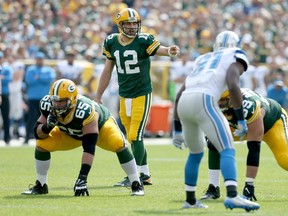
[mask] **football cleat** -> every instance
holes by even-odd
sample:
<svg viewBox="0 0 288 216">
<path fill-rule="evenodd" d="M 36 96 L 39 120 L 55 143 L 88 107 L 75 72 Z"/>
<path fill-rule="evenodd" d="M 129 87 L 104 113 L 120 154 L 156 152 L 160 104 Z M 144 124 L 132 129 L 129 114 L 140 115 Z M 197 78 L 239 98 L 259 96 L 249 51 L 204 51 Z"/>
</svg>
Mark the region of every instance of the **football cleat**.
<svg viewBox="0 0 288 216">
<path fill-rule="evenodd" d="M 197 200 L 195 204 L 193 205 L 192 205 L 186 201 L 185 202 L 183 206 L 182 207 L 183 209 L 192 208 L 208 208 L 208 206 L 203 204 L 199 201 Z"/>
<path fill-rule="evenodd" d="M 258 210 L 260 207 L 259 203 L 253 202 L 242 197 L 238 195 L 237 196 L 232 198 L 226 197 L 224 202 L 224 206 L 227 208 L 232 209 L 236 208 L 240 208 L 244 209 L 248 212 L 252 210 Z"/>
<path fill-rule="evenodd" d="M 151 176 L 146 175 L 142 173 L 141 173 L 139 178 L 140 178 L 141 183 L 143 183 L 143 185 L 150 185 L 154 184 L 152 182 Z M 126 175 L 123 180 L 115 184 L 114 187 L 130 187 L 131 185 L 131 184 L 128 177 Z"/>
<path fill-rule="evenodd" d="M 37 180 L 36 179 L 36 183 L 33 187 L 29 187 L 29 190 L 27 191 L 22 192 L 21 194 L 24 195 L 35 195 L 48 194 L 48 188 L 47 184 L 45 184 L 42 186 L 40 182 Z"/>
<path fill-rule="evenodd" d="M 119 182 L 114 185 L 116 187 L 130 187 L 131 185 L 131 184 L 128 177 L 126 175 L 126 178 L 125 176 L 123 180 Z"/>
<path fill-rule="evenodd" d="M 151 176 L 146 175 L 142 173 L 140 173 L 140 180 L 142 184 L 143 182 L 143 185 L 152 185 L 153 183 L 151 177 Z"/>
<path fill-rule="evenodd" d="M 132 188 L 131 196 L 144 196 L 144 188 L 142 183 L 141 185 L 138 181 L 134 181 L 133 183 L 132 181 L 131 190 Z"/>
<path fill-rule="evenodd" d="M 209 184 L 208 188 L 206 192 L 201 198 L 201 200 L 203 200 L 208 199 L 206 200 L 218 199 L 220 196 L 220 189 L 217 185 L 217 187 L 213 186 L 215 185 Z"/>
</svg>

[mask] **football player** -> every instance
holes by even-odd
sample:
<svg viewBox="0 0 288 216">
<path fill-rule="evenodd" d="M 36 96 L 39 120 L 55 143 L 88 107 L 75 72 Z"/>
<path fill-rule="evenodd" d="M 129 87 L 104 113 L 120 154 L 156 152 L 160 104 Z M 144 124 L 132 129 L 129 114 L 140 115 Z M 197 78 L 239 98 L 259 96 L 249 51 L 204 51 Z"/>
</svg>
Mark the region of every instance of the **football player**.
<svg viewBox="0 0 288 216">
<path fill-rule="evenodd" d="M 152 86 L 150 72 L 150 56 L 158 55 L 176 57 L 179 53 L 179 47 L 175 45 L 169 47 L 161 46 L 159 41 L 153 35 L 146 33 L 141 33 L 141 18 L 137 11 L 131 8 L 127 8 L 118 13 L 116 20 L 119 33 L 109 35 L 105 40 L 103 46 L 103 55 L 106 56 L 105 66 L 99 80 L 95 101 L 101 104 L 101 98 L 109 83 L 111 78 L 111 74 L 115 65 L 118 78 L 120 101 L 120 109 L 119 114 L 121 121 L 125 128 L 128 140 L 131 145 L 132 151 L 138 167 L 141 181 L 146 185 L 152 185 L 152 181 L 147 161 L 147 152 L 143 140 L 144 131 L 146 126 L 151 106 L 152 96 Z M 126 186 L 131 184 L 126 176 L 123 181 L 118 182 L 115 186 Z"/>
<path fill-rule="evenodd" d="M 231 209 L 238 208 L 242 208 L 247 211 L 260 209 L 258 204 L 245 199 L 238 194 L 237 189 L 237 168 L 235 158 L 235 149 L 233 145 L 233 138 L 229 127 L 228 122 L 221 111 L 217 102 L 220 98 L 222 93 L 228 88 L 231 93 L 231 104 L 237 117 L 237 127 L 236 132 L 238 136 L 242 136 L 246 134 L 247 130 L 247 125 L 244 117 L 241 92 L 239 86 L 239 78 L 242 73 L 247 70 L 249 63 L 245 52 L 239 48 L 240 39 L 236 33 L 231 31 L 224 31 L 217 36 L 214 45 L 214 51 L 200 56 L 195 60 L 192 71 L 187 77 L 183 86 L 177 94 L 174 109 L 174 120 L 173 143 L 177 148 L 182 148 L 183 141 L 188 147 L 189 153 L 185 167 L 185 184 L 186 200 L 182 208 L 208 208 L 196 199 L 196 190 L 200 163 L 203 157 L 206 144 L 204 134 L 213 141 L 220 154 L 221 160 L 220 168 L 223 175 L 226 188 L 226 197 L 224 201 L 224 206 Z"/>
<path fill-rule="evenodd" d="M 244 116 L 247 122 L 248 128 L 247 136 L 243 137 L 243 140 L 247 140 L 248 153 L 246 163 L 246 181 L 242 194 L 251 200 L 257 200 L 255 194 L 254 181 L 257 175 L 260 158 L 260 151 L 261 141 L 264 141 L 269 147 L 274 155 L 275 158 L 280 167 L 287 171 L 288 171 L 288 146 L 287 113 L 281 106 L 279 103 L 272 99 L 266 98 L 251 90 L 243 88 L 241 91 L 243 98 L 243 102 Z M 210 180 L 208 189 L 202 199 L 216 199 L 220 197 L 219 183 L 220 184 L 219 154 L 211 142 L 208 139 L 209 157 L 209 176 Z M 232 132 L 236 129 L 237 123 L 237 118 L 231 104 L 231 100 L 229 91 L 225 91 L 219 101 L 219 105 L 229 123 Z M 239 138 L 234 136 L 234 140 L 238 142 Z"/>
<path fill-rule="evenodd" d="M 40 108 L 41 114 L 36 123 L 34 129 L 36 139 L 35 158 L 37 177 L 35 186 L 21 194 L 28 195 L 48 194 L 47 177 L 50 164 L 51 152 L 71 150 L 82 145 L 83 150 L 82 163 L 79 174 L 74 186 L 74 196 L 89 196 L 87 184 L 87 178 L 93 162 L 96 145 L 101 148 L 116 153 L 120 163 L 123 169 L 132 183 L 131 186 L 132 190 L 131 195 L 140 196 L 144 196 L 144 189 L 140 181 L 135 160 L 132 154 L 127 146 L 127 142 L 117 124 L 115 119 L 111 115 L 108 109 L 102 105 L 95 102 L 84 96 L 78 94 L 77 87 L 74 82 L 68 79 L 61 79 L 54 82 L 51 87 L 49 95 L 44 96 L 40 102 Z"/>
</svg>

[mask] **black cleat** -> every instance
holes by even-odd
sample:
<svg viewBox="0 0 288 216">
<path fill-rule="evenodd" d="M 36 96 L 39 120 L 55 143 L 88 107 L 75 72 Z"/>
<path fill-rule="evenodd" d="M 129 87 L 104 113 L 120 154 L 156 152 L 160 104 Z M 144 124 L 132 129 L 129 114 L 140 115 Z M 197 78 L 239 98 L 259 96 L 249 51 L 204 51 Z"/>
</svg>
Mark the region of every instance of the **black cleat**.
<svg viewBox="0 0 288 216">
<path fill-rule="evenodd" d="M 131 196 L 144 196 L 144 188 L 142 183 L 141 185 L 138 181 L 134 181 L 133 183 L 132 181 L 131 190 L 132 188 Z"/>
<path fill-rule="evenodd" d="M 35 195 L 48 194 L 48 188 L 47 184 L 45 184 L 42 186 L 40 182 L 37 179 L 36 182 L 34 186 L 32 187 L 29 186 L 29 190 L 27 191 L 22 192 L 21 194 L 24 195 Z"/>
<path fill-rule="evenodd" d="M 151 176 L 146 175 L 142 173 L 141 173 L 139 178 L 140 178 L 141 183 L 143 183 L 143 185 L 152 185 L 153 184 Z"/>
<path fill-rule="evenodd" d="M 209 200 L 214 199 L 218 199 L 220 196 L 220 189 L 217 185 L 217 187 L 213 186 L 215 185 L 209 184 L 209 186 L 206 192 L 201 198 L 201 200 L 205 200 L 205 199 Z"/>
</svg>

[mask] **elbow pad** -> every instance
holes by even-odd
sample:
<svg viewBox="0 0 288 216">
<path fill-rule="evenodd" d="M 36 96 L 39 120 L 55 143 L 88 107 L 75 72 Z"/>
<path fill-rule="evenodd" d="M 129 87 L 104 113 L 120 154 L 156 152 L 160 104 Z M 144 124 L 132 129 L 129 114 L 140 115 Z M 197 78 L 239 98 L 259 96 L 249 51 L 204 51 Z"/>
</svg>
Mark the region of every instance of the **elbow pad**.
<svg viewBox="0 0 288 216">
<path fill-rule="evenodd" d="M 90 154 L 94 155 L 95 151 L 96 144 L 98 139 L 98 134 L 96 133 L 93 133 L 89 134 L 85 134 L 82 138 L 82 143 L 83 151 L 87 153 L 91 153 Z"/>
<path fill-rule="evenodd" d="M 43 124 L 37 121 L 35 124 L 33 129 L 35 138 L 38 139 L 42 139 L 38 136 L 37 132 L 37 129 L 40 124 Z"/>
</svg>

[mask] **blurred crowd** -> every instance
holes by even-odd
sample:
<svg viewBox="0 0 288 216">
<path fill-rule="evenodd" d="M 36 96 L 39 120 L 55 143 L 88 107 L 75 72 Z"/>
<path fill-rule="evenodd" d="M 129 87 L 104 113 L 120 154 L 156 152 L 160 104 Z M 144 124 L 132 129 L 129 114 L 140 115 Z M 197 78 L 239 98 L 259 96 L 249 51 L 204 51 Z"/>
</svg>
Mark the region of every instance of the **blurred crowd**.
<svg viewBox="0 0 288 216">
<path fill-rule="evenodd" d="M 178 44 L 183 49 L 188 50 L 192 59 L 211 49 L 216 34 L 224 29 L 230 29 L 241 35 L 243 44 L 248 53 L 250 58 L 261 63 L 268 63 L 272 70 L 282 69 L 283 65 L 287 64 L 288 52 L 288 22 L 288 2 L 284 0 L 244 0 L 240 1 L 226 0 L 138 0 L 104 0 L 100 1 L 88 0 L 64 0 L 60 1 L 52 0 L 1 0 L 0 18 L 1 26 L 0 33 L 1 43 L 0 50 L 12 49 L 12 54 L 16 54 L 23 58 L 33 58 L 36 52 L 40 50 L 45 53 L 48 59 L 63 59 L 66 48 L 72 48 L 78 53 L 77 58 L 84 59 L 88 56 L 92 57 L 95 62 L 102 59 L 101 45 L 107 34 L 118 31 L 115 23 L 116 13 L 126 7 L 132 7 L 138 11 L 142 19 L 142 31 L 154 34 L 163 44 Z"/>
<path fill-rule="evenodd" d="M 193 61 L 196 57 L 212 49 L 215 36 L 222 30 L 232 30 L 241 36 L 243 48 L 247 53 L 251 64 L 250 71 L 251 77 L 250 85 L 244 80 L 248 86 L 242 85 L 253 89 L 264 88 L 265 97 L 267 88 L 279 81 L 283 81 L 282 87 L 288 84 L 288 0 L 243 0 L 239 1 L 229 0 L 105 0 L 98 1 L 92 0 L 64 0 L 60 1 L 54 0 L 0 0 L 0 50 L 3 54 L 3 62 L 13 63 L 22 59 L 36 59 L 39 52 L 43 53 L 45 59 L 64 60 L 72 53 L 75 60 L 86 60 L 97 65 L 103 64 L 102 43 L 108 34 L 118 31 L 115 21 L 117 13 L 124 8 L 131 7 L 138 11 L 142 19 L 142 32 L 152 33 L 163 45 L 178 44 L 186 59 L 176 58 L 174 67 L 172 63 L 171 72 L 181 70 L 181 62 Z M 171 61 L 171 58 L 154 57 L 153 60 L 166 61 Z M 171 78 L 180 80 L 174 74 Z"/>
</svg>

